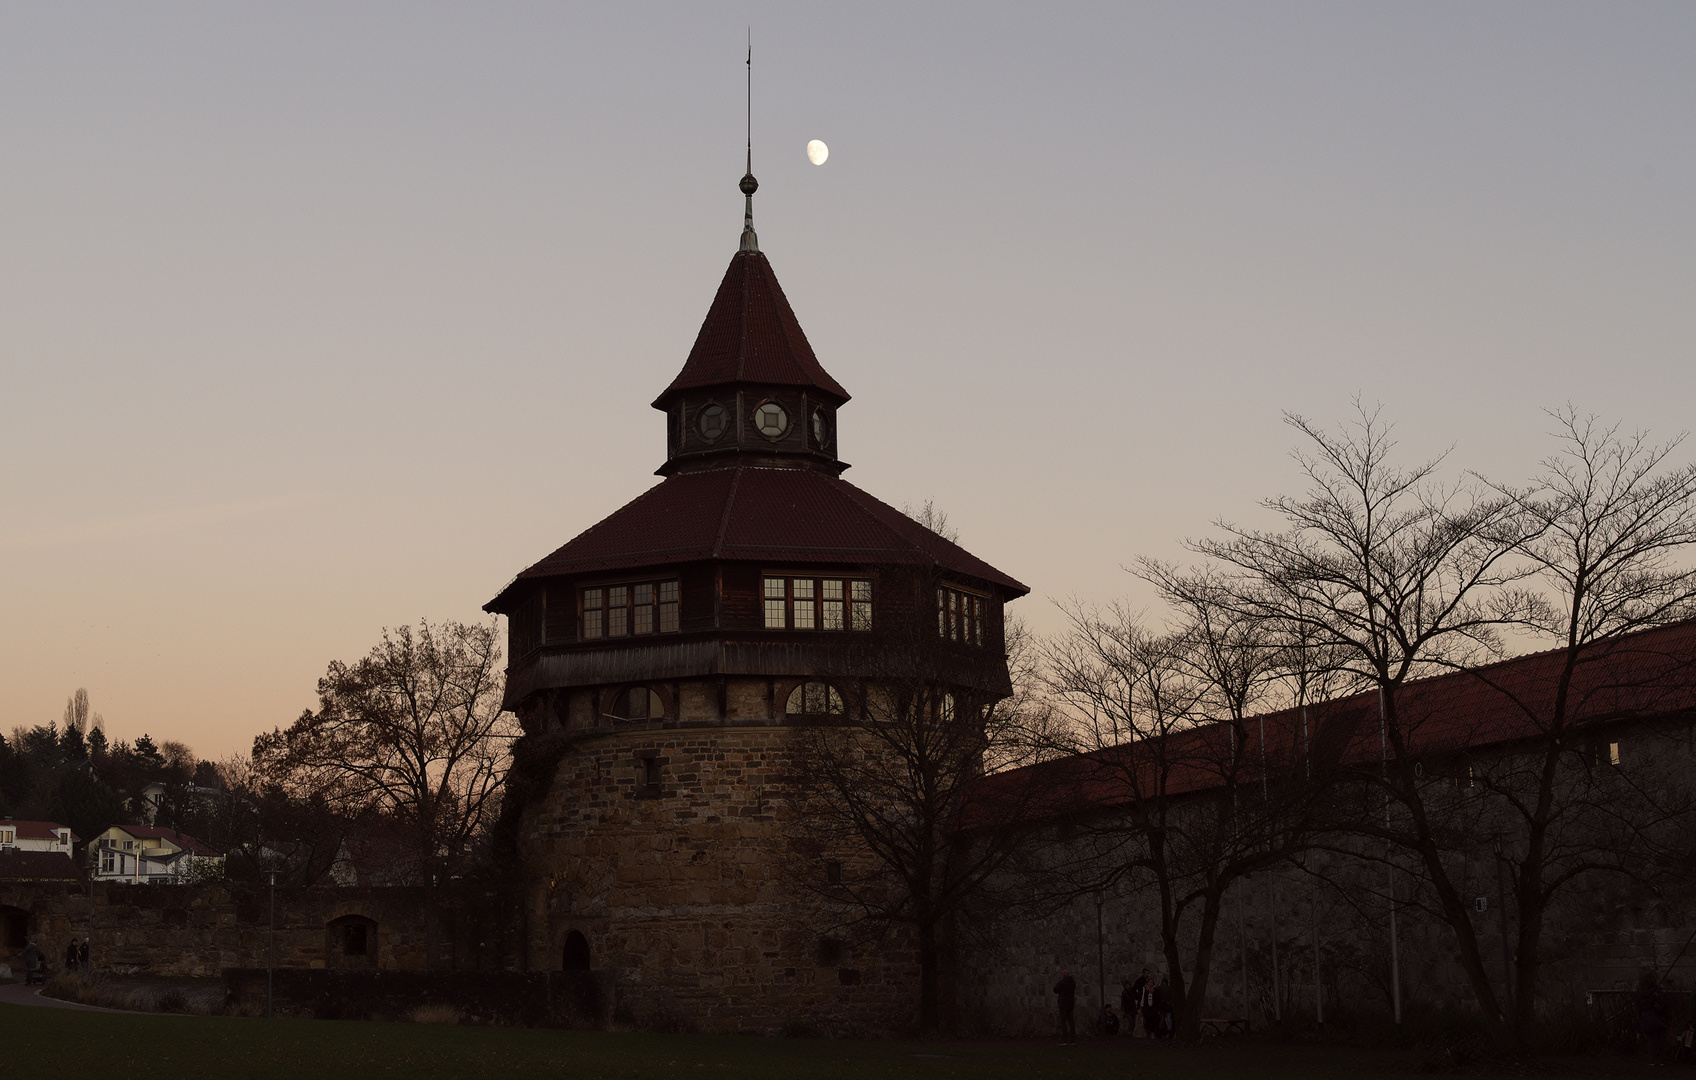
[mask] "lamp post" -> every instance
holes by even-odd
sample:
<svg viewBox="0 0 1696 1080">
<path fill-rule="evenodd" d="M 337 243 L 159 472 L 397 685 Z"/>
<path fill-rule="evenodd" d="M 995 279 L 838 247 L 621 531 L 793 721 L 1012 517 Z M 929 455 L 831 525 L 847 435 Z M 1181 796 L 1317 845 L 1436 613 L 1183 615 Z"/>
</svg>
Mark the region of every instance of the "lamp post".
<svg viewBox="0 0 1696 1080">
<path fill-rule="evenodd" d="M 275 906 L 277 869 L 266 870 L 269 881 L 270 890 L 267 971 L 267 990 L 265 1015 L 267 1019 L 273 1018 L 273 998 L 275 951 Z"/>
</svg>

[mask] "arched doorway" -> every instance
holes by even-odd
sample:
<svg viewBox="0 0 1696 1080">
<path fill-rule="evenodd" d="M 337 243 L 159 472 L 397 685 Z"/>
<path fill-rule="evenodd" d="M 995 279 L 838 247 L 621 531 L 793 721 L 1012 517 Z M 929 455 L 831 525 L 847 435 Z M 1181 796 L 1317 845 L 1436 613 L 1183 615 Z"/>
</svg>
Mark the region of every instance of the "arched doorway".
<svg viewBox="0 0 1696 1080">
<path fill-rule="evenodd" d="M 576 930 L 570 930 L 564 939 L 562 966 L 564 971 L 588 971 L 592 968 L 589 945 L 584 935 Z"/>
<path fill-rule="evenodd" d="M 349 914 L 326 923 L 325 966 L 332 968 L 377 968 L 378 952 L 377 922 L 363 915 Z"/>
</svg>

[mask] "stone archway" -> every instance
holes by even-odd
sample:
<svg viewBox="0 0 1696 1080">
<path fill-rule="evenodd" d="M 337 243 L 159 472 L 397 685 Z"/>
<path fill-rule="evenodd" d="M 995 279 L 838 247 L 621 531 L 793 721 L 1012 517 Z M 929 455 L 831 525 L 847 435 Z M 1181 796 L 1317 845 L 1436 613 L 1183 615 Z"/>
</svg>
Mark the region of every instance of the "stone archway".
<svg viewBox="0 0 1696 1080">
<path fill-rule="evenodd" d="M 565 938 L 562 954 L 562 971 L 591 971 L 591 958 L 589 945 L 585 936 L 579 931 L 574 929 L 568 932 Z"/>
<path fill-rule="evenodd" d="M 325 955 L 325 966 L 331 968 L 378 968 L 378 924 L 373 920 L 360 914 L 349 914 L 334 919 L 326 924 Z"/>
</svg>

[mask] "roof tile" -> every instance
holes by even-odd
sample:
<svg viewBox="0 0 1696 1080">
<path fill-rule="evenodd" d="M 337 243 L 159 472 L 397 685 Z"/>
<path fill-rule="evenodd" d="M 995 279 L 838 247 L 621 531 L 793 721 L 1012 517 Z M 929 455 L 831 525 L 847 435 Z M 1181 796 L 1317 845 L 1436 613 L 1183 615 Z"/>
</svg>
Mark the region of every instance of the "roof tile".
<svg viewBox="0 0 1696 1080">
<path fill-rule="evenodd" d="M 736 466 L 707 471 L 681 474 L 666 479 L 518 575 L 516 580 L 613 571 L 709 560 L 838 565 L 897 564 L 932 565 L 1006 588 L 1022 596 L 1029 588 L 843 479 L 809 469 Z M 505 590 L 486 607 L 502 611 Z"/>
<path fill-rule="evenodd" d="M 763 252 L 740 252 L 733 257 L 682 370 L 655 402 L 657 408 L 671 395 L 681 390 L 737 383 L 757 383 L 817 388 L 845 402 L 850 394 L 821 367 Z"/>
</svg>

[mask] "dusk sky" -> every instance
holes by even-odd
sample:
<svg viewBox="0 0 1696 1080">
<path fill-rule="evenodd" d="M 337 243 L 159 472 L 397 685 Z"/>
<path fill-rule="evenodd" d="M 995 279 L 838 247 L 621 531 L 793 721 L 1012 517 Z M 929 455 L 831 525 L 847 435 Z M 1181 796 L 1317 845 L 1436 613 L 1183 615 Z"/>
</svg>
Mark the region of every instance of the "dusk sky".
<svg viewBox="0 0 1696 1080">
<path fill-rule="evenodd" d="M 1355 396 L 1385 405 L 1410 459 L 1452 447 L 1455 465 L 1519 481 L 1550 448 L 1543 409 L 1571 404 L 1668 438 L 1692 425 L 1696 360 L 1696 4 L 1663 4 L 396 5 L 392 4 L 0 5 L 0 730 L 58 720 L 68 694 L 85 686 L 113 738 L 177 739 L 218 758 L 309 707 L 328 661 L 361 656 L 388 625 L 473 618 L 514 574 L 655 483 L 666 445 L 654 398 L 682 365 L 742 228 L 744 36 L 753 25 L 756 227 L 819 360 L 855 396 L 839 419 L 846 478 L 897 507 L 935 500 L 973 551 L 1033 587 L 1016 608 L 1040 632 L 1058 627 L 1057 599 L 1148 599 L 1121 568 L 1139 554 L 1175 558 L 1218 517 L 1257 522 L 1256 499 L 1298 487 L 1283 410 L 1340 423 Z M 807 162 L 808 139 L 830 145 L 824 166 Z"/>
</svg>

